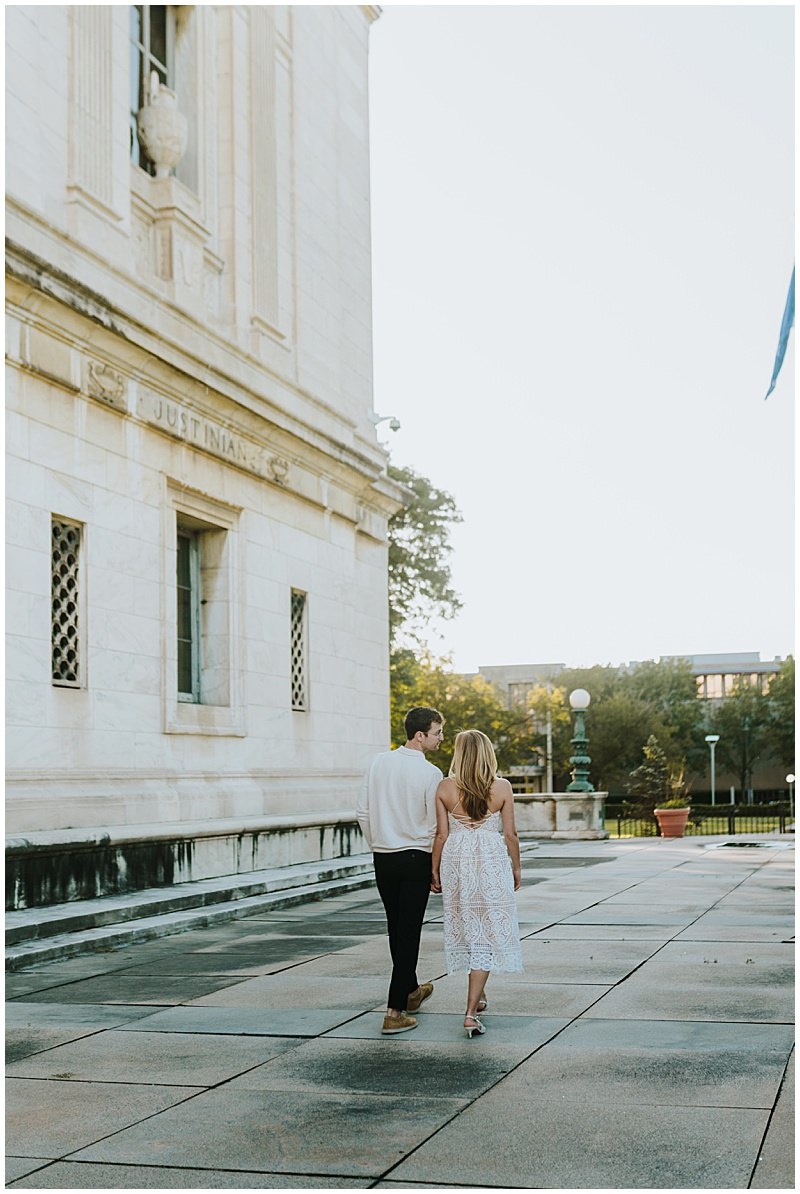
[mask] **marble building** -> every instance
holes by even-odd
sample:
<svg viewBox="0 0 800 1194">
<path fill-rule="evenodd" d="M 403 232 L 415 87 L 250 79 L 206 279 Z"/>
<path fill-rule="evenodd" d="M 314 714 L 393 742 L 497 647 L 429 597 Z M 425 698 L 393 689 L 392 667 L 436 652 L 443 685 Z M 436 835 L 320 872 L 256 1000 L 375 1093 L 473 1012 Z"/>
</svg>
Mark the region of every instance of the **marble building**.
<svg viewBox="0 0 800 1194">
<path fill-rule="evenodd" d="M 10 6 L 6 7 L 7 858 L 14 860 L 17 905 L 347 853 L 358 783 L 371 753 L 388 746 L 387 521 L 403 497 L 386 475 L 386 453 L 377 440 L 372 402 L 367 57 L 373 6 Z"/>
</svg>

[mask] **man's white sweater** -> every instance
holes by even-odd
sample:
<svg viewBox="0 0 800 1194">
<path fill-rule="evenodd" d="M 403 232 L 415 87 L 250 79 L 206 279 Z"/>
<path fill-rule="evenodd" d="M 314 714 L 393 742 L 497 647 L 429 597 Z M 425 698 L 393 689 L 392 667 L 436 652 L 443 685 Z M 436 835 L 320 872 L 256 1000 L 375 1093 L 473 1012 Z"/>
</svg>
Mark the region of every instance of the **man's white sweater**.
<svg viewBox="0 0 800 1194">
<path fill-rule="evenodd" d="M 443 777 L 441 770 L 428 762 L 422 751 L 401 746 L 396 749 L 381 753 L 374 758 L 363 780 L 356 812 L 358 822 L 369 848 L 378 853 L 416 849 L 431 852 L 436 828 L 435 796 L 437 788 Z"/>
</svg>

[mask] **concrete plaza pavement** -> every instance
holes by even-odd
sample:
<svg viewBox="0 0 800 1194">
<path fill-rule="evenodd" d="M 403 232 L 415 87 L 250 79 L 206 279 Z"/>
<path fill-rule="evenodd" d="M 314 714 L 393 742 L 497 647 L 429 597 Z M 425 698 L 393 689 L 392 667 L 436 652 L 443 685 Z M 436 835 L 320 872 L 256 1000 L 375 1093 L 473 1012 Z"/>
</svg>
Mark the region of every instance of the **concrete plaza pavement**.
<svg viewBox="0 0 800 1194">
<path fill-rule="evenodd" d="M 422 942 L 420 978 L 437 980 L 415 1030 L 386 1039 L 380 1033 L 389 969 L 382 907 L 372 887 L 113 950 L 24 968 L 7 977 L 7 1183 L 11 1188 L 57 1189 L 475 1189 L 793 1189 L 793 838 L 689 838 L 673 841 L 646 839 L 540 843 L 525 850 L 519 905 L 525 972 L 490 980 L 486 1035 L 467 1040 L 462 1028 L 466 976 L 445 976 L 440 897 L 431 897 Z"/>
</svg>

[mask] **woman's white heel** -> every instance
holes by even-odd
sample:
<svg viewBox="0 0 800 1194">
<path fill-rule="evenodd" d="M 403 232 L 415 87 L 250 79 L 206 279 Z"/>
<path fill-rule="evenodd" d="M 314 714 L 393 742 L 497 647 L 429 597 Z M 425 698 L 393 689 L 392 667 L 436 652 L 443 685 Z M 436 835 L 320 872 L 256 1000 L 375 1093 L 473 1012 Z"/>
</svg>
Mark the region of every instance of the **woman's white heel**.
<svg viewBox="0 0 800 1194">
<path fill-rule="evenodd" d="M 465 1015 L 465 1022 L 464 1026 L 467 1036 L 471 1039 L 474 1033 L 482 1034 L 486 1033 L 486 1029 L 477 1016 Z M 467 1021 L 472 1021 L 468 1025 Z"/>
</svg>

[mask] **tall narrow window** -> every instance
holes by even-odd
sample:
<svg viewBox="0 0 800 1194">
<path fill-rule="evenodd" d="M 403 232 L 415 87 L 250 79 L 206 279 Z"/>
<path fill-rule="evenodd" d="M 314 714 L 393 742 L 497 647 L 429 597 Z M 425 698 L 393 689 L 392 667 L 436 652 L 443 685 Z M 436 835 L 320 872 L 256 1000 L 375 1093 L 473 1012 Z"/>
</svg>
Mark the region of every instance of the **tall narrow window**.
<svg viewBox="0 0 800 1194">
<path fill-rule="evenodd" d="M 52 617 L 51 630 L 52 682 L 60 686 L 80 687 L 82 683 L 80 649 L 79 598 L 81 526 L 54 518 L 51 522 L 51 601 Z"/>
<path fill-rule="evenodd" d="M 178 699 L 182 701 L 200 702 L 201 644 L 201 622 L 200 617 L 201 601 L 198 532 L 179 529 L 177 537 L 177 648 L 178 670 Z"/>
<path fill-rule="evenodd" d="M 245 657 L 242 631 L 244 610 L 244 556 L 239 527 L 241 509 L 224 504 L 175 482 L 168 482 L 164 529 L 164 583 L 169 595 L 163 626 L 164 705 L 165 732 L 244 736 L 246 732 L 243 684 Z"/>
<path fill-rule="evenodd" d="M 307 691 L 306 644 L 307 596 L 304 592 L 292 590 L 291 597 L 291 693 L 293 710 L 306 711 L 308 707 Z"/>
<path fill-rule="evenodd" d="M 144 105 L 151 73 L 157 72 L 160 82 L 169 87 L 174 86 L 175 6 L 134 5 L 129 7 L 130 33 L 130 111 L 129 115 L 131 160 L 149 173 L 154 174 L 155 168 L 138 142 L 136 114 Z"/>
</svg>

